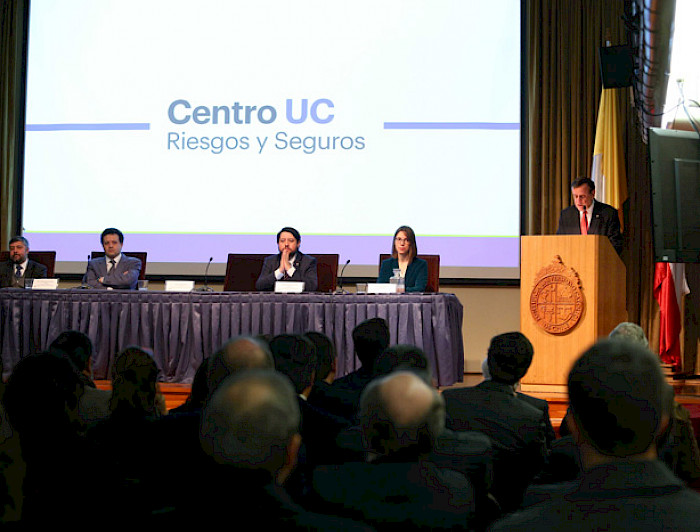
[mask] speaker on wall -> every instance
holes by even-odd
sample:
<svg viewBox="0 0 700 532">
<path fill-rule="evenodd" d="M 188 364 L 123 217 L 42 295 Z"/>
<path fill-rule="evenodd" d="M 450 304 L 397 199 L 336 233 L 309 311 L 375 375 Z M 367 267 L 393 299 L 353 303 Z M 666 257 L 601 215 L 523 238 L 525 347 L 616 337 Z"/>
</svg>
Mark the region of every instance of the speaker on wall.
<svg viewBox="0 0 700 532">
<path fill-rule="evenodd" d="M 599 48 L 601 75 L 604 88 L 615 88 L 632 86 L 633 78 L 634 65 L 632 48 L 629 46 L 609 46 Z"/>
</svg>

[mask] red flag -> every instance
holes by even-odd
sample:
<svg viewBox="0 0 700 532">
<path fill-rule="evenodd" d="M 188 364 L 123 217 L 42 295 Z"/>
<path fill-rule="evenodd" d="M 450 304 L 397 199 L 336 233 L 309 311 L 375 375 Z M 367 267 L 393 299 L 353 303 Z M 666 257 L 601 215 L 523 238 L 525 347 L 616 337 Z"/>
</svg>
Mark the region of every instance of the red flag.
<svg viewBox="0 0 700 532">
<path fill-rule="evenodd" d="M 657 263 L 655 268 L 654 285 L 654 295 L 660 307 L 660 332 L 659 353 L 661 360 L 665 363 L 676 366 L 680 366 L 681 297 L 689 292 L 683 264 Z"/>
</svg>

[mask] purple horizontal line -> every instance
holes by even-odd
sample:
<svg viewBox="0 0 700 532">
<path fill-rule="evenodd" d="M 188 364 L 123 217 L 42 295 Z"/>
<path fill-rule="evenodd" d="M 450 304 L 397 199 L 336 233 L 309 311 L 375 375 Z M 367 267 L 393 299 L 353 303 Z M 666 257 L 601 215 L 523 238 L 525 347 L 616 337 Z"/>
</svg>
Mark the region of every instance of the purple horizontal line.
<svg viewBox="0 0 700 532">
<path fill-rule="evenodd" d="M 108 131 L 113 130 L 125 131 L 128 130 L 150 130 L 150 123 L 61 123 L 57 124 L 26 124 L 25 131 L 75 131 L 98 130 Z"/>
<path fill-rule="evenodd" d="M 384 122 L 384 129 L 464 129 L 487 130 L 520 130 L 520 123 L 503 123 L 481 122 Z"/>
</svg>

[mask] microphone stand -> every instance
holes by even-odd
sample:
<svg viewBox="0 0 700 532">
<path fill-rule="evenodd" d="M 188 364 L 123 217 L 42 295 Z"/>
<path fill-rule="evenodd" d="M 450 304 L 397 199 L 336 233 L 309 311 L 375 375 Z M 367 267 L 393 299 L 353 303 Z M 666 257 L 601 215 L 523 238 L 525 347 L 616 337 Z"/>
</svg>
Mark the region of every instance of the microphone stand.
<svg viewBox="0 0 700 532">
<path fill-rule="evenodd" d="M 339 285 L 337 289 L 336 290 L 336 294 L 345 294 L 349 292 L 347 292 L 343 290 L 343 279 L 344 271 L 347 266 L 351 261 L 352 260 L 348 259 L 341 270 L 341 273 L 339 279 Z"/>
<path fill-rule="evenodd" d="M 209 287 L 208 284 L 208 272 L 210 265 L 213 261 L 213 257 L 210 257 L 210 258 L 207 265 L 205 270 L 204 281 L 204 286 L 196 290 L 199 292 L 214 292 L 213 288 Z"/>
</svg>

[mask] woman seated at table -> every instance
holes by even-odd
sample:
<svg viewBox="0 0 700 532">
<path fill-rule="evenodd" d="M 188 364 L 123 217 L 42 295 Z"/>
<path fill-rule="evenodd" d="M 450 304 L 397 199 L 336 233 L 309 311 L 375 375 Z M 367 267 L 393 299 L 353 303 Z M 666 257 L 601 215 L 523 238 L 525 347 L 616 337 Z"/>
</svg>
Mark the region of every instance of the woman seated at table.
<svg viewBox="0 0 700 532">
<path fill-rule="evenodd" d="M 405 292 L 421 292 L 425 291 L 428 280 L 428 269 L 427 262 L 417 257 L 417 248 L 415 234 L 413 230 L 407 226 L 400 226 L 395 233 L 392 248 L 392 257 L 382 261 L 380 268 L 379 276 L 377 280 L 378 283 L 388 283 L 393 274 L 393 269 L 399 269 L 401 277 L 405 279 Z"/>
</svg>

